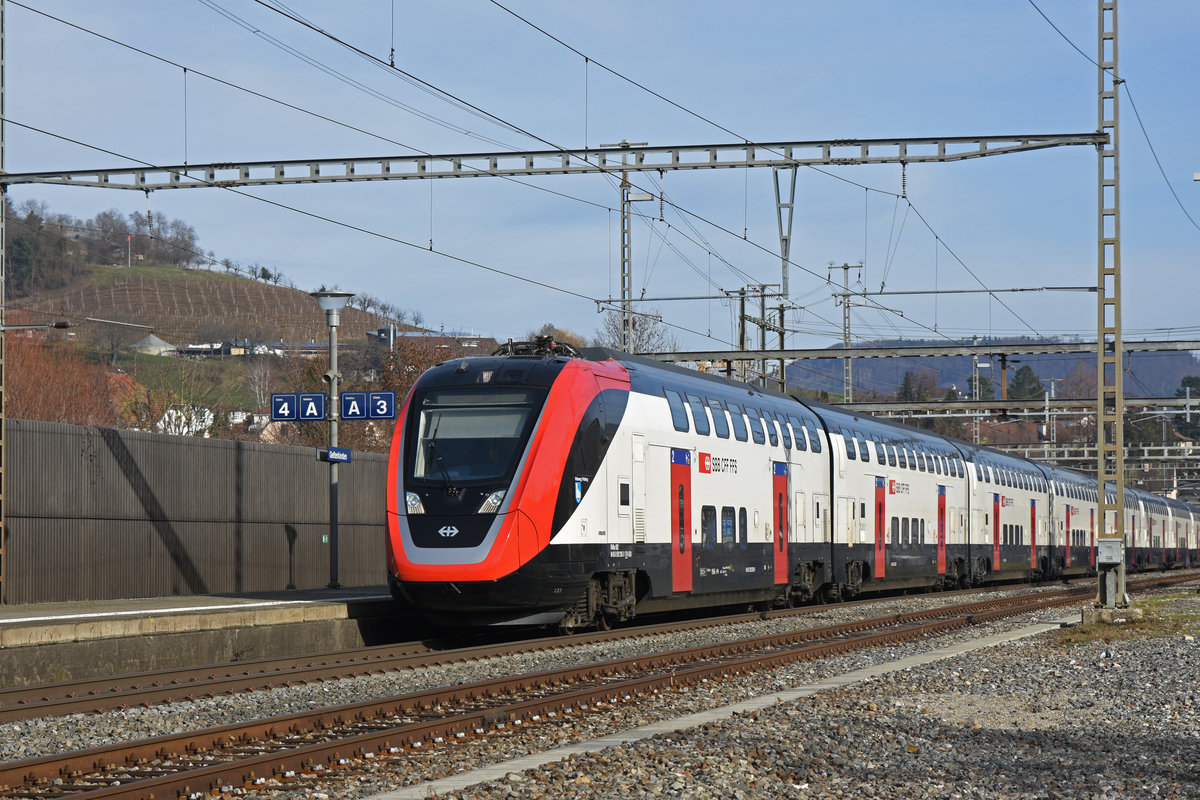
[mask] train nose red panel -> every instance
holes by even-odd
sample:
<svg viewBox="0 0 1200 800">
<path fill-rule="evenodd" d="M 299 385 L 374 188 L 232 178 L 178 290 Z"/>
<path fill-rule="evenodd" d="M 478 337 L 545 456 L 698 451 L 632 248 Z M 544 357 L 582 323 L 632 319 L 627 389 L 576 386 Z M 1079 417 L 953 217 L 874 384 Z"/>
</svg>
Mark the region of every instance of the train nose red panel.
<svg viewBox="0 0 1200 800">
<path fill-rule="evenodd" d="M 555 506 L 572 439 L 561 432 L 576 430 L 587 408 L 603 389 L 629 390 L 628 373 L 618 364 L 573 361 L 565 364 L 553 383 L 508 495 L 508 514 L 475 516 L 492 526 L 481 538 L 474 524 L 460 525 L 446 515 L 421 519 L 419 515 L 389 515 L 390 543 L 396 565 L 395 575 L 402 581 L 495 581 L 511 574 L 546 549 L 553 534 Z M 441 540 L 462 536 L 468 530 L 465 541 L 478 541 L 477 545 L 459 547 Z M 393 462 L 398 462 L 400 449 L 393 447 Z M 458 529 L 451 538 L 446 526 Z M 403 508 L 398 498 L 394 507 Z"/>
</svg>

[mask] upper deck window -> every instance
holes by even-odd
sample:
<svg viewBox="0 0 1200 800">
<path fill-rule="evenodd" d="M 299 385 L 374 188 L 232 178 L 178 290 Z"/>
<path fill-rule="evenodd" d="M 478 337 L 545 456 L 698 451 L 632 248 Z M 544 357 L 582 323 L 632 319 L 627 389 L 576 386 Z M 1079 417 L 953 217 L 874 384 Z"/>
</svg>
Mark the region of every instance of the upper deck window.
<svg viewBox="0 0 1200 800">
<path fill-rule="evenodd" d="M 727 423 L 725 413 L 720 401 L 709 398 L 707 400 L 709 408 L 712 413 L 712 417 L 716 433 L 719 438 L 729 438 L 729 427 Z"/>
<path fill-rule="evenodd" d="M 793 415 L 789 415 L 788 419 L 794 432 L 795 444 L 797 450 L 804 451 L 808 450 L 804 426 L 800 419 Z"/>
<path fill-rule="evenodd" d="M 754 443 L 759 444 L 764 444 L 766 440 L 762 424 L 757 411 L 752 408 L 747 406 L 745 409 L 751 432 Z"/>
<path fill-rule="evenodd" d="M 733 403 L 729 403 L 728 408 L 735 438 L 738 441 L 744 442 L 748 440 L 748 432 L 744 416 L 740 407 Z"/>
<path fill-rule="evenodd" d="M 687 433 L 690 429 L 687 413 L 684 407 L 683 399 L 678 392 L 670 389 L 664 389 L 664 394 L 668 402 L 672 418 L 673 425 L 676 431 Z"/>
<path fill-rule="evenodd" d="M 776 412 L 773 412 L 779 424 L 779 428 L 784 447 L 790 450 L 792 447 L 792 439 L 785 416 Z"/>
<path fill-rule="evenodd" d="M 822 447 L 820 435 L 822 429 L 818 422 L 810 416 L 804 415 L 802 418 L 809 436 L 809 441 L 812 452 L 819 453 L 822 451 Z"/>
<path fill-rule="evenodd" d="M 710 433 L 710 426 L 706 408 L 702 400 L 698 396 L 688 393 L 687 398 L 688 404 L 691 409 L 697 435 L 708 436 Z"/>
</svg>

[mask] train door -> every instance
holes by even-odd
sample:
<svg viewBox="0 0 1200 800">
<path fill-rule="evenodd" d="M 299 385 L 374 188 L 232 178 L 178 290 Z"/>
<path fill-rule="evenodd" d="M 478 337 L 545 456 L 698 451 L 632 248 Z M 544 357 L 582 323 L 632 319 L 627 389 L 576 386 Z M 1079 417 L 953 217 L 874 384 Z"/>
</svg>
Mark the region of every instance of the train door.
<svg viewBox="0 0 1200 800">
<path fill-rule="evenodd" d="M 1031 499 L 1030 504 L 1030 565 L 1031 569 L 1037 569 L 1038 565 L 1037 558 L 1037 499 Z M 1053 564 L 1053 547 L 1049 547 L 1048 563 Z"/>
<path fill-rule="evenodd" d="M 805 492 L 796 492 L 794 496 L 795 523 L 793 531 L 793 540 L 798 542 L 807 543 L 813 541 L 809 537 L 809 533 L 806 513 L 805 496 Z"/>
<path fill-rule="evenodd" d="M 693 569 L 691 523 L 691 454 L 689 450 L 671 448 L 670 482 L 671 535 L 672 590 L 677 592 L 693 590 Z"/>
<path fill-rule="evenodd" d="M 857 514 L 857 504 L 853 498 L 847 497 L 840 497 L 839 504 L 841 511 L 839 515 L 840 519 L 840 534 L 847 546 L 852 547 L 854 543 L 854 537 Z"/>
<path fill-rule="evenodd" d="M 634 433 L 632 437 L 632 451 L 633 461 L 631 493 L 633 539 L 636 544 L 644 543 L 646 539 L 645 508 L 646 494 L 646 463 L 647 443 L 644 435 Z"/>
<path fill-rule="evenodd" d="M 1090 566 L 1095 567 L 1096 561 L 1095 536 L 1095 523 L 1096 509 L 1092 508 L 1090 512 L 1089 539 Z"/>
<path fill-rule="evenodd" d="M 1070 512 L 1074 511 L 1070 505 L 1071 504 L 1067 504 L 1067 542 L 1066 565 L 1070 567 L 1070 546 L 1074 545 L 1075 541 L 1074 530 L 1070 525 Z"/>
<path fill-rule="evenodd" d="M 789 577 L 788 560 L 788 543 L 789 539 L 788 522 L 788 468 L 786 463 L 773 462 L 773 499 L 772 503 L 775 522 L 775 543 L 773 547 L 775 584 L 787 583 Z"/>
<path fill-rule="evenodd" d="M 946 497 L 946 486 L 938 485 L 937 517 L 937 559 L 938 575 L 946 575 L 946 524 L 947 520 Z"/>
<path fill-rule="evenodd" d="M 828 496 L 823 494 L 814 494 L 814 512 L 813 517 L 814 531 L 817 535 L 819 541 L 825 544 L 832 544 L 831 536 L 832 532 L 830 518 Z"/>
<path fill-rule="evenodd" d="M 838 501 L 838 517 L 834 521 L 838 527 L 838 537 L 833 541 L 840 541 L 848 546 L 853 546 L 854 540 L 854 498 L 840 497 Z"/>
<path fill-rule="evenodd" d="M 999 572 L 1001 563 L 1000 551 L 1001 531 L 1000 521 L 1001 499 L 1000 493 L 993 493 L 992 535 L 993 541 L 993 572 Z"/>
<path fill-rule="evenodd" d="M 885 527 L 886 513 L 886 481 L 884 477 L 877 476 L 875 480 L 875 515 L 874 538 L 874 551 L 875 573 L 874 577 L 881 578 L 885 577 L 887 556 L 886 551 L 886 538 L 887 532 Z"/>
</svg>

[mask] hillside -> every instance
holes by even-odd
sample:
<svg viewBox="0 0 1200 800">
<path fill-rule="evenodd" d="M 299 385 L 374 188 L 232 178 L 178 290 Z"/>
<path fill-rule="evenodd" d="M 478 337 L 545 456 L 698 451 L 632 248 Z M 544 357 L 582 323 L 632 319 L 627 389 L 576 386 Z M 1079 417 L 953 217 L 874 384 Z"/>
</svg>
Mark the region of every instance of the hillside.
<svg viewBox="0 0 1200 800">
<path fill-rule="evenodd" d="M 324 340 L 329 336 L 325 315 L 307 292 L 219 272 L 168 266 L 134 266 L 99 266 L 69 285 L 34 297 L 15 300 L 9 304 L 10 311 L 28 310 L 35 321 L 61 318 L 80 323 L 87 317 L 152 326 L 156 335 L 175 345 L 226 340 L 277 341 L 295 342 Z M 361 340 L 366 333 L 388 325 L 384 318 L 352 307 L 342 312 L 339 336 L 345 341 Z"/>
</svg>

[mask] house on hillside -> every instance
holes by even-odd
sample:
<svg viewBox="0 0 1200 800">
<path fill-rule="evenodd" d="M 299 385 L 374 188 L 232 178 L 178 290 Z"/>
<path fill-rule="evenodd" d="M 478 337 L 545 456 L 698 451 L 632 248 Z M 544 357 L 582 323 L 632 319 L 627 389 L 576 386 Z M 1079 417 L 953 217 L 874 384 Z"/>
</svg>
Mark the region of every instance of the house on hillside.
<svg viewBox="0 0 1200 800">
<path fill-rule="evenodd" d="M 368 331 L 367 338 L 369 342 L 390 348 L 403 341 L 420 342 L 433 348 L 450 350 L 458 354 L 490 355 L 499 345 L 495 339 L 470 332 L 448 331 L 396 331 L 386 328 L 381 328 L 374 332 Z"/>
<path fill-rule="evenodd" d="M 188 344 L 179 350 L 179 354 L 186 357 L 196 358 L 200 358 L 222 354 L 223 343 L 216 342 L 214 343 Z"/>
<path fill-rule="evenodd" d="M 291 346 L 282 343 L 276 344 L 243 340 L 239 341 L 227 341 L 186 345 L 181 352 L 183 355 L 196 357 L 227 356 L 271 355 L 281 356 L 294 354 L 287 349 Z"/>
<path fill-rule="evenodd" d="M 166 434 L 209 437 L 212 424 L 215 420 L 215 414 L 211 409 L 195 405 L 177 404 L 169 407 L 155 427 L 157 432 Z"/>
</svg>

